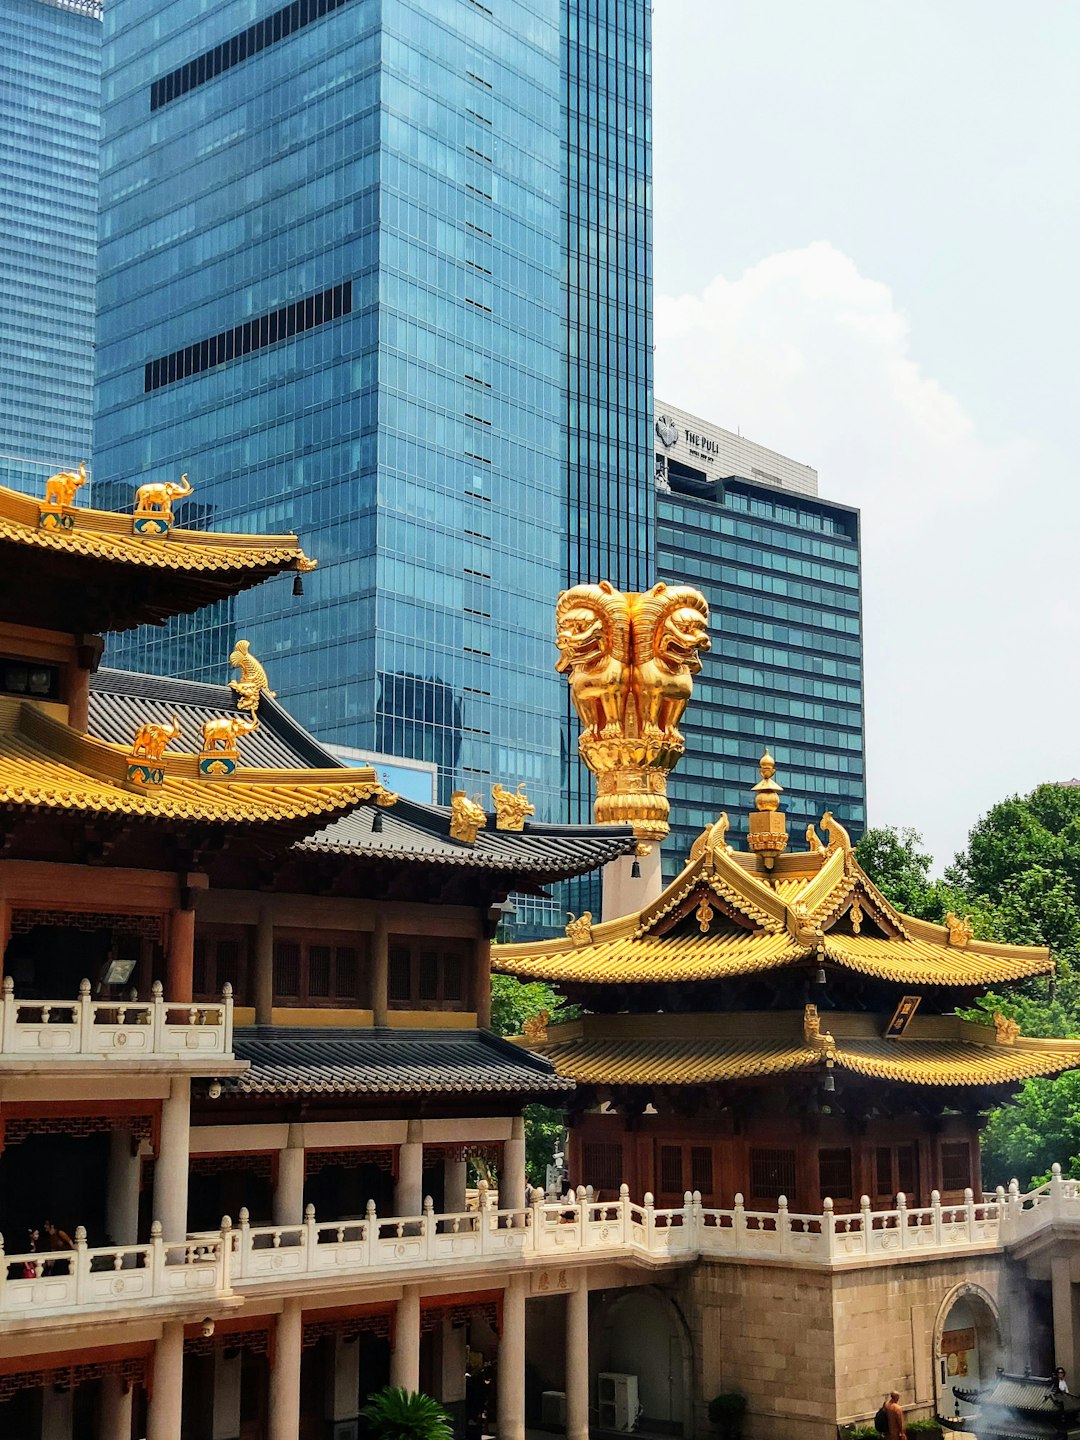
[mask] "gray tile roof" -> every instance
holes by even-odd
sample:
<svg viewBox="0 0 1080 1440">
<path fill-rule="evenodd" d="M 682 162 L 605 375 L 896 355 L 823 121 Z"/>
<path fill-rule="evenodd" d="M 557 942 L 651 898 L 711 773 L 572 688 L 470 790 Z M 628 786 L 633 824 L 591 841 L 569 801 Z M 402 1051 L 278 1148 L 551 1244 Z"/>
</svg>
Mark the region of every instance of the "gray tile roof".
<svg viewBox="0 0 1080 1440">
<path fill-rule="evenodd" d="M 129 745 L 138 726 L 146 720 L 166 721 L 175 716 L 180 722 L 181 736 L 172 749 L 196 751 L 200 748 L 202 724 L 209 719 L 236 712 L 236 695 L 228 685 L 213 685 L 103 668 L 90 677 L 89 730 L 94 737 L 117 744 Z M 293 719 L 284 708 L 264 695 L 258 709 L 259 729 L 241 740 L 241 757 L 246 764 L 270 768 L 343 768 L 341 763 Z"/>
<path fill-rule="evenodd" d="M 523 870 L 556 878 L 583 873 L 634 849 L 635 841 L 629 827 L 528 824 L 523 832 L 496 830 L 494 814 L 488 816 L 488 827 L 478 833 L 475 844 L 469 845 L 449 837 L 450 813 L 449 807 L 429 806 L 401 799 L 391 808 L 379 811 L 374 804 L 365 804 L 300 843 L 299 849 L 334 854 L 362 854 L 370 858 L 414 858 L 492 870 Z M 371 829 L 378 815 L 381 831 Z"/>
<path fill-rule="evenodd" d="M 584 874 L 636 848 L 630 827 L 526 823 L 524 832 L 497 831 L 493 813 L 472 847 L 449 837 L 450 808 L 423 804 L 401 798 L 388 810 L 369 803 L 298 843 L 298 848 L 309 853 L 447 865 L 502 874 L 506 879 L 533 877 L 545 883 Z M 228 687 L 103 668 L 90 678 L 89 730 L 97 738 L 128 746 L 139 724 L 148 719 L 179 719 L 182 734 L 175 748 L 198 751 L 204 720 L 235 711 L 235 693 Z M 344 768 L 341 761 L 300 725 L 283 706 L 264 696 L 259 704 L 259 730 L 241 740 L 241 762 L 268 768 Z"/>
<path fill-rule="evenodd" d="M 329 1028 L 252 1027 L 236 1030 L 234 1040 L 235 1055 L 252 1063 L 246 1074 L 221 1082 L 226 1093 L 254 1095 L 453 1093 L 554 1093 L 572 1091 L 574 1083 L 557 1076 L 549 1062 L 484 1031 L 360 1030 Z"/>
</svg>

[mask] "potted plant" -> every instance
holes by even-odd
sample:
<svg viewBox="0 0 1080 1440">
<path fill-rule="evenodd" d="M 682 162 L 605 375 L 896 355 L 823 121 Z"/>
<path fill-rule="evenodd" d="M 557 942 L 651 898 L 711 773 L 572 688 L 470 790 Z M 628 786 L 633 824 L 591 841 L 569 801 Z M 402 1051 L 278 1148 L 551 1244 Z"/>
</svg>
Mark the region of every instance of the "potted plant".
<svg viewBox="0 0 1080 1440">
<path fill-rule="evenodd" d="M 747 1398 L 739 1392 L 721 1392 L 708 1403 L 707 1412 L 710 1423 L 716 1427 L 722 1440 L 740 1440 L 743 1419 L 747 1408 Z"/>
<path fill-rule="evenodd" d="M 420 1392 L 410 1392 L 402 1388 L 388 1386 L 373 1395 L 360 1413 L 372 1440 L 453 1440 L 449 1415 L 434 1398 Z"/>
<path fill-rule="evenodd" d="M 906 1427 L 908 1434 L 916 1437 L 920 1440 L 942 1440 L 943 1433 L 941 1425 L 931 1417 L 924 1417 L 906 1422 Z"/>
</svg>

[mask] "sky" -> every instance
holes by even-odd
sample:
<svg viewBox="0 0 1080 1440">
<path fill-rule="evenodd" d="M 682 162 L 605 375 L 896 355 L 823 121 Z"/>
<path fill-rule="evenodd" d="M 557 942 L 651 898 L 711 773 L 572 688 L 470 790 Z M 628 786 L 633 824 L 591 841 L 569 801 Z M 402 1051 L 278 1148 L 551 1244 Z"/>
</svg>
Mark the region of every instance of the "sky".
<svg viewBox="0 0 1080 1440">
<path fill-rule="evenodd" d="M 862 508 L 869 823 L 911 826 L 921 832 L 940 872 L 991 804 L 1041 782 L 1080 776 L 1080 401 L 1078 378 L 1080 223 L 1080 2 L 1045 0 L 713 0 L 656 0 L 653 14 L 655 394 L 818 469 L 821 495 Z"/>
</svg>

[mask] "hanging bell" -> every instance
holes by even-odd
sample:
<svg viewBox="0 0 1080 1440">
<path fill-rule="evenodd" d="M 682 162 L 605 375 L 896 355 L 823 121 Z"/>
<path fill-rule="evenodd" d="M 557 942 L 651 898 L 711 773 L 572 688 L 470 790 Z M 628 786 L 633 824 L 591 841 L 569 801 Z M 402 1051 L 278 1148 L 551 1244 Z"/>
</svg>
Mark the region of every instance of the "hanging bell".
<svg viewBox="0 0 1080 1440">
<path fill-rule="evenodd" d="M 294 597 L 302 597 L 304 594 L 304 588 L 301 573 L 295 572 L 292 588 L 292 593 Z"/>
</svg>

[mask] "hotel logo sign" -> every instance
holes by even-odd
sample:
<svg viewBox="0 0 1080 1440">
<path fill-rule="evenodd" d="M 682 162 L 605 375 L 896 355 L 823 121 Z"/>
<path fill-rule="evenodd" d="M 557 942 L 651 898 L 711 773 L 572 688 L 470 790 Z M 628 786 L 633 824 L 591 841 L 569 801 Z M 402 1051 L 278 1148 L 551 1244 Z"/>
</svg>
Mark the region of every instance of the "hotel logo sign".
<svg viewBox="0 0 1080 1440">
<path fill-rule="evenodd" d="M 677 443 L 679 436 L 679 431 L 678 427 L 670 416 L 663 414 L 656 419 L 654 428 L 656 435 L 666 449 L 669 449 Z"/>
</svg>

